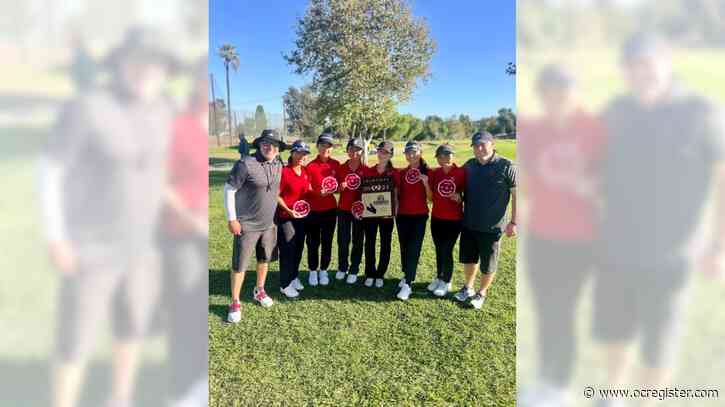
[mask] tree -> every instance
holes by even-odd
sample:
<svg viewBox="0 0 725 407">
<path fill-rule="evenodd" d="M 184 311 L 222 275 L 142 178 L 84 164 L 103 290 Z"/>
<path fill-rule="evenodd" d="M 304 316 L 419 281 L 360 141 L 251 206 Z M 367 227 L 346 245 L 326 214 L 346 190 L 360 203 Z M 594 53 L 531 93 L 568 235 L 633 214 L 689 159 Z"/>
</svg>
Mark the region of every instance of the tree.
<svg viewBox="0 0 725 407">
<path fill-rule="evenodd" d="M 254 118 L 250 117 L 246 117 L 243 122 L 243 126 L 245 134 L 253 139 L 259 135 L 263 129 L 258 129 L 256 126 L 256 122 Z"/>
<path fill-rule="evenodd" d="M 295 73 L 302 75 L 310 75 L 312 79 L 311 87 L 318 95 L 318 113 L 320 120 L 327 119 L 340 131 L 348 132 L 349 137 L 364 136 L 369 144 L 374 134 L 391 126 L 395 117 L 397 103 L 408 101 L 419 81 L 426 81 L 430 75 L 429 66 L 436 45 L 429 37 L 428 27 L 424 21 L 413 16 L 410 7 L 402 0 L 312 0 L 305 14 L 297 23 L 295 49 L 284 55 L 287 62 L 295 67 Z"/>
<path fill-rule="evenodd" d="M 284 106 L 287 118 L 288 132 L 296 135 L 301 138 L 313 138 L 320 132 L 321 128 L 316 125 L 317 115 L 317 97 L 310 86 L 305 86 L 299 89 L 295 87 L 290 87 L 283 97 Z"/>
<path fill-rule="evenodd" d="M 510 76 L 515 76 L 516 74 L 516 64 L 512 62 L 510 62 L 507 65 L 506 70 L 505 70 L 507 75 L 508 74 Z"/>
<path fill-rule="evenodd" d="M 265 112 L 263 106 L 257 105 L 255 112 L 255 115 L 254 119 L 255 125 L 257 132 L 260 132 L 268 127 L 268 124 Z M 257 135 L 255 132 L 255 136 Z"/>
<path fill-rule="evenodd" d="M 225 68 L 226 80 L 227 108 L 227 120 L 230 138 L 232 135 L 231 105 L 230 98 L 229 69 L 231 65 L 235 72 L 238 69 L 240 62 L 235 46 L 230 44 L 223 44 L 220 48 L 218 52 L 219 55 L 223 60 Z"/>
<path fill-rule="evenodd" d="M 460 121 L 462 131 L 465 138 L 466 137 L 470 136 L 475 132 L 473 131 L 474 127 L 473 122 L 472 122 L 470 117 L 469 116 L 464 114 L 460 114 L 458 118 L 459 123 Z"/>
<path fill-rule="evenodd" d="M 510 108 L 503 108 L 498 110 L 498 115 L 496 119 L 498 133 L 503 134 L 511 134 L 515 133 L 516 127 L 516 116 Z"/>
</svg>

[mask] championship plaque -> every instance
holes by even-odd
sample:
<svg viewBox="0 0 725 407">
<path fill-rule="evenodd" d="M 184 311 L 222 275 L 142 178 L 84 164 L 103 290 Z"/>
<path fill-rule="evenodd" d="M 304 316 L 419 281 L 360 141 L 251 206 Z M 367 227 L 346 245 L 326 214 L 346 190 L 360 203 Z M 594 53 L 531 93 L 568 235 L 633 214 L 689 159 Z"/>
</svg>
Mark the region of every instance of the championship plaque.
<svg viewBox="0 0 725 407">
<path fill-rule="evenodd" d="M 394 184 L 391 176 L 374 176 L 372 177 L 366 177 L 362 179 L 361 189 L 362 195 L 362 201 L 365 207 L 362 218 L 391 217 L 394 215 Z"/>
</svg>

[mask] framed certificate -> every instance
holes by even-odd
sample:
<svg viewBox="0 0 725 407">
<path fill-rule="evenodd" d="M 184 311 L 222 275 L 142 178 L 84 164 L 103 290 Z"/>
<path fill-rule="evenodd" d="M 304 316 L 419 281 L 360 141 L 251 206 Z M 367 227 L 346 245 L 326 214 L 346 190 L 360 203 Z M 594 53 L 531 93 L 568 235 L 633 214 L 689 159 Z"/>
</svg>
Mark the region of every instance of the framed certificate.
<svg viewBox="0 0 725 407">
<path fill-rule="evenodd" d="M 389 176 L 375 176 L 373 177 L 366 177 L 362 179 L 361 189 L 362 197 L 362 201 L 365 207 L 362 217 L 365 218 L 388 217 L 394 216 L 395 205 L 394 188 L 393 178 Z"/>
</svg>

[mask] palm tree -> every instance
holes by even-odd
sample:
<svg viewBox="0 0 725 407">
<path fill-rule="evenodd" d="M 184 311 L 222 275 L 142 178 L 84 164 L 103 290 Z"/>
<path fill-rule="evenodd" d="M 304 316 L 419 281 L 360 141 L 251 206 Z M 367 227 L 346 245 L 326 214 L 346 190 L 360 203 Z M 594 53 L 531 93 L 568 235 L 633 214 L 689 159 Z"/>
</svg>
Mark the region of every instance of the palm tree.
<svg viewBox="0 0 725 407">
<path fill-rule="evenodd" d="M 230 98 L 229 70 L 230 64 L 235 71 L 238 69 L 240 62 L 235 46 L 227 43 L 222 45 L 219 49 L 218 54 L 223 60 L 225 68 L 226 76 L 227 109 L 227 120 L 229 128 L 229 136 L 231 140 L 232 134 L 231 107 Z"/>
</svg>

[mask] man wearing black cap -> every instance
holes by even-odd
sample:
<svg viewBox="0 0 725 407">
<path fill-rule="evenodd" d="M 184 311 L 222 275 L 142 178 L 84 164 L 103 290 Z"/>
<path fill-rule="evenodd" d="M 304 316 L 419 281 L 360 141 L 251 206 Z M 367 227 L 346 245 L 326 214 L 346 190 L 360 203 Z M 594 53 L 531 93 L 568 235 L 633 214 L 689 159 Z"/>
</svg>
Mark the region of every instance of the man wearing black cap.
<svg viewBox="0 0 725 407">
<path fill-rule="evenodd" d="M 264 287 L 269 264 L 276 244 L 276 228 L 274 222 L 274 216 L 276 211 L 283 165 L 278 158 L 279 150 L 286 148 L 276 131 L 267 129 L 252 143 L 256 150 L 255 154 L 237 161 L 230 173 L 224 188 L 224 201 L 229 230 L 234 236 L 231 279 L 231 288 L 232 302 L 229 307 L 228 321 L 233 323 L 241 320 L 239 297 L 248 264 L 252 256 L 256 251 L 257 265 L 257 282 L 253 295 L 254 300 L 264 307 L 269 307 L 274 303 L 266 293 Z"/>
<path fill-rule="evenodd" d="M 645 370 L 637 382 L 658 385 L 665 384 L 677 355 L 677 345 L 680 337 L 688 284 L 693 270 L 693 261 L 705 253 L 710 260 L 725 258 L 723 240 L 725 228 L 725 167 L 722 162 L 725 157 L 723 112 L 703 97 L 684 88 L 673 73 L 671 50 L 663 38 L 653 34 L 638 34 L 628 41 L 622 52 L 622 69 L 630 92 L 614 100 L 604 113 L 609 140 L 603 174 L 604 209 L 600 229 L 602 264 L 595 279 L 594 336 L 607 344 L 609 383 L 622 383 L 627 372 L 627 347 L 636 336 L 641 336 L 641 349 Z M 710 198 L 714 191 L 718 205 L 714 219 L 703 222 Z M 719 272 L 713 260 L 706 272 Z M 716 241 L 708 242 L 713 233 Z"/>
<path fill-rule="evenodd" d="M 460 240 L 460 260 L 464 264 L 465 278 L 465 285 L 453 298 L 462 302 L 471 299 L 471 305 L 476 309 L 480 309 L 484 303 L 486 294 L 494 278 L 497 267 L 500 243 L 500 238 L 504 232 L 509 238 L 516 234 L 516 168 L 510 160 L 495 153 L 493 136 L 487 132 L 478 132 L 472 138 L 472 145 L 475 157 L 469 160 L 464 166 L 466 182 L 464 193 L 464 213 L 463 228 Z M 473 290 L 476 266 L 479 262 L 482 275 L 479 292 Z M 510 222 L 505 222 L 506 212 L 510 201 L 512 205 Z"/>
</svg>

